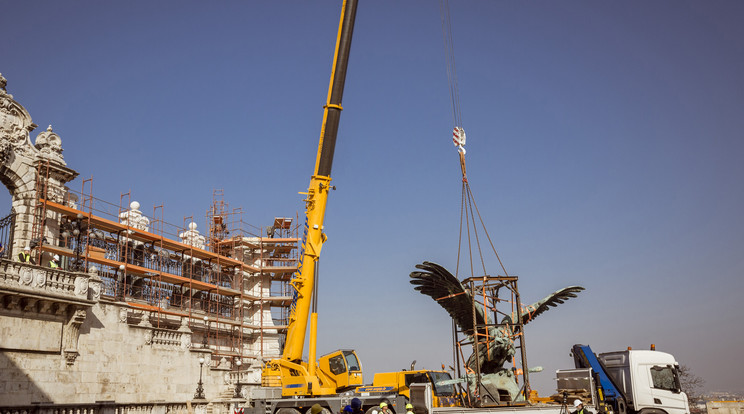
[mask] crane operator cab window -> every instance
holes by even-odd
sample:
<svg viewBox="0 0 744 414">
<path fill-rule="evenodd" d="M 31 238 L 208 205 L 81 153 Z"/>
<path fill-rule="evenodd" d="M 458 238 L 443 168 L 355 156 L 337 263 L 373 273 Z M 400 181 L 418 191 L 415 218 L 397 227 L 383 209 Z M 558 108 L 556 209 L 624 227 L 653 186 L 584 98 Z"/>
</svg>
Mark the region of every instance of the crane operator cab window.
<svg viewBox="0 0 744 414">
<path fill-rule="evenodd" d="M 350 351 L 343 351 L 343 352 L 330 358 L 328 361 L 330 370 L 334 375 L 338 375 L 347 372 L 347 366 L 349 372 L 357 371 L 361 371 L 360 365 L 358 360 L 354 352 Z"/>
<path fill-rule="evenodd" d="M 346 364 L 345 366 L 343 355 L 337 355 L 329 359 L 329 367 L 331 371 L 334 375 L 338 375 L 346 372 Z"/>
<path fill-rule="evenodd" d="M 351 351 L 343 351 L 344 356 L 346 359 L 346 363 L 349 371 L 361 371 L 361 365 L 358 360 L 355 353 Z"/>
</svg>

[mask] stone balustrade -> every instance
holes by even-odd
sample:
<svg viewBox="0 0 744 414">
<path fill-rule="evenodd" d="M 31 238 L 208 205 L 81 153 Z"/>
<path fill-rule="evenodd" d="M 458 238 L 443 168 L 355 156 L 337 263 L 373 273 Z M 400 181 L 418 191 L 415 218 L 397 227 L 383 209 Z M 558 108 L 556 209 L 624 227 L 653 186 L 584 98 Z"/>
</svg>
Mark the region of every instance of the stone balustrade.
<svg viewBox="0 0 744 414">
<path fill-rule="evenodd" d="M 185 343 L 190 343 L 191 337 L 191 333 L 163 329 L 152 328 L 146 335 L 146 344 L 150 345 L 170 347 L 180 347 Z M 183 338 L 184 334 L 188 336 L 188 341 Z"/>
<path fill-rule="evenodd" d="M 189 413 L 202 414 L 207 414 L 207 403 L 192 402 L 190 405 L 185 402 L 158 402 L 131 404 L 132 403 L 118 404 L 114 402 L 102 402 L 93 404 L 35 404 L 27 406 L 9 407 L 4 407 L 0 408 L 0 414 L 120 414 L 185 414 Z M 212 412 L 221 412 L 226 414 L 230 414 L 229 407 L 225 406 L 213 407 Z"/>
<path fill-rule="evenodd" d="M 14 291 L 20 294 L 32 294 L 36 296 L 46 296 L 59 299 L 69 299 L 75 301 L 96 302 L 100 299 L 101 281 L 95 273 L 95 269 L 90 273 L 72 272 L 60 269 L 45 268 L 40 266 L 6 260 L 0 260 L 0 284 L 5 290 Z"/>
</svg>

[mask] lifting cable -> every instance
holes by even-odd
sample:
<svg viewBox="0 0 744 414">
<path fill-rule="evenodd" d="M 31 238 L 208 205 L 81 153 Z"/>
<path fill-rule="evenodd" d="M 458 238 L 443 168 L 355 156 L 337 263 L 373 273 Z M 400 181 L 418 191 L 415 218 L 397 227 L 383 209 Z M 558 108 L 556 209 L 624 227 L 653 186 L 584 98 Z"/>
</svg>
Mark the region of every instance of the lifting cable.
<svg viewBox="0 0 744 414">
<path fill-rule="evenodd" d="M 454 51 L 451 18 L 449 8 L 449 0 L 441 0 L 440 4 L 443 38 L 447 68 L 447 74 L 450 92 L 450 97 L 452 106 L 454 127 L 452 140 L 458 151 L 462 175 L 462 194 L 458 248 L 455 277 L 459 275 L 460 260 L 463 241 L 463 225 L 465 225 L 467 236 L 468 259 L 470 264 L 470 273 L 474 277 L 473 256 L 473 239 L 477 248 L 484 276 L 487 275 L 483 254 L 476 224 L 476 215 L 493 251 L 505 275 L 509 276 L 495 248 L 478 209 L 467 178 L 465 158 L 466 151 L 464 147 L 466 143 L 466 135 L 463 127 Z"/>
<path fill-rule="evenodd" d="M 463 126 L 454 53 L 454 46 L 450 13 L 449 8 L 449 0 L 440 0 L 440 9 L 448 78 L 454 125 L 452 139 L 458 153 L 462 176 L 462 189 L 458 247 L 455 276 L 459 281 L 460 263 L 463 246 L 463 227 L 465 227 L 467 246 L 467 257 L 470 267 L 470 276 L 475 277 L 473 260 L 474 250 L 476 248 L 483 274 L 484 287 L 482 302 L 486 326 L 493 324 L 499 325 L 498 336 L 503 336 L 511 346 L 515 346 L 518 338 L 522 352 L 522 363 L 524 367 L 524 352 L 523 331 L 515 332 L 508 322 L 504 327 L 496 321 L 489 322 L 489 313 L 485 310 L 492 309 L 494 317 L 498 319 L 498 313 L 495 303 L 501 301 L 496 293 L 495 297 L 486 298 L 485 285 L 487 274 L 484 256 L 479 235 L 479 228 L 483 230 L 492 251 L 498 261 L 505 277 L 510 277 L 500 257 L 495 248 L 476 203 L 467 176 L 465 157 L 466 135 Z M 492 342 L 496 338 L 491 338 L 487 329 L 485 331 L 485 340 L 480 339 L 481 334 L 477 329 L 473 329 L 473 353 L 479 353 L 478 344 L 482 342 L 486 349 L 485 355 L 490 355 Z M 462 354 L 461 344 L 457 339 L 456 326 L 453 321 L 453 338 L 457 346 L 458 351 Z M 528 385 L 527 374 L 528 370 L 524 368 L 521 373 L 525 382 L 522 389 Z M 520 315 L 516 311 L 517 303 L 509 299 L 512 309 L 512 315 Z M 517 362 L 516 358 L 510 358 L 516 373 Z M 472 282 L 470 293 L 475 299 L 474 288 Z M 534 309 L 526 309 L 530 319 Z M 471 397 L 471 393 L 467 391 L 468 401 Z M 472 371 L 465 363 L 467 372 Z M 512 318 L 512 323 L 516 322 L 516 318 Z M 481 390 L 479 385 L 476 394 Z M 475 395 L 476 400 L 481 396 Z M 477 368 L 476 373 L 481 374 Z M 519 320 L 518 326 L 522 326 Z"/>
<path fill-rule="evenodd" d="M 445 54 L 447 67 L 447 74 L 450 90 L 450 95 L 453 112 L 453 119 L 454 125 L 462 125 L 462 116 L 460 108 L 459 95 L 457 84 L 456 67 L 454 57 L 454 49 L 451 22 L 449 10 L 449 0 L 441 0 L 440 7 Z"/>
</svg>

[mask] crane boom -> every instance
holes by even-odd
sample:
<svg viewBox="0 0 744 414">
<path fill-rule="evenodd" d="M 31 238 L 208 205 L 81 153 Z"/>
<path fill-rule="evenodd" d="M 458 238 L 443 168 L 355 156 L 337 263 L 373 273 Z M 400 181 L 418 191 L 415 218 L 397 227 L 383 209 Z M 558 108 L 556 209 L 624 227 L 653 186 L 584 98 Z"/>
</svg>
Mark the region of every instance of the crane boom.
<svg viewBox="0 0 744 414">
<path fill-rule="evenodd" d="M 323 231 L 323 224 L 331 178 L 331 171 L 340 117 L 342 100 L 358 0 L 348 0 L 343 3 L 327 100 L 324 110 L 324 114 L 314 172 L 311 178 L 305 201 L 306 205 L 306 213 L 302 245 L 299 265 L 290 282 L 295 291 L 290 310 L 288 327 L 282 360 L 297 362 L 301 361 L 307 328 L 308 318 L 315 284 L 317 260 L 326 237 Z M 315 336 L 314 325 L 311 333 L 309 362 L 311 366 L 311 375 L 315 362 Z"/>
</svg>

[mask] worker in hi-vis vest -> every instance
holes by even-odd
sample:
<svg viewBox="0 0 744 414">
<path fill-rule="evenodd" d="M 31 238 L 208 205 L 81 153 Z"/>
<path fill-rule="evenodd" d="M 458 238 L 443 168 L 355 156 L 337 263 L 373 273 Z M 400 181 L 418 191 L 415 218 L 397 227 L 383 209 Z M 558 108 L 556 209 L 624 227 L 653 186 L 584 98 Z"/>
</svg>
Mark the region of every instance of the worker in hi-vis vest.
<svg viewBox="0 0 744 414">
<path fill-rule="evenodd" d="M 35 264 L 35 259 L 31 256 L 30 247 L 26 246 L 23 251 L 19 253 L 19 258 L 20 262 L 25 263 Z"/>
</svg>

